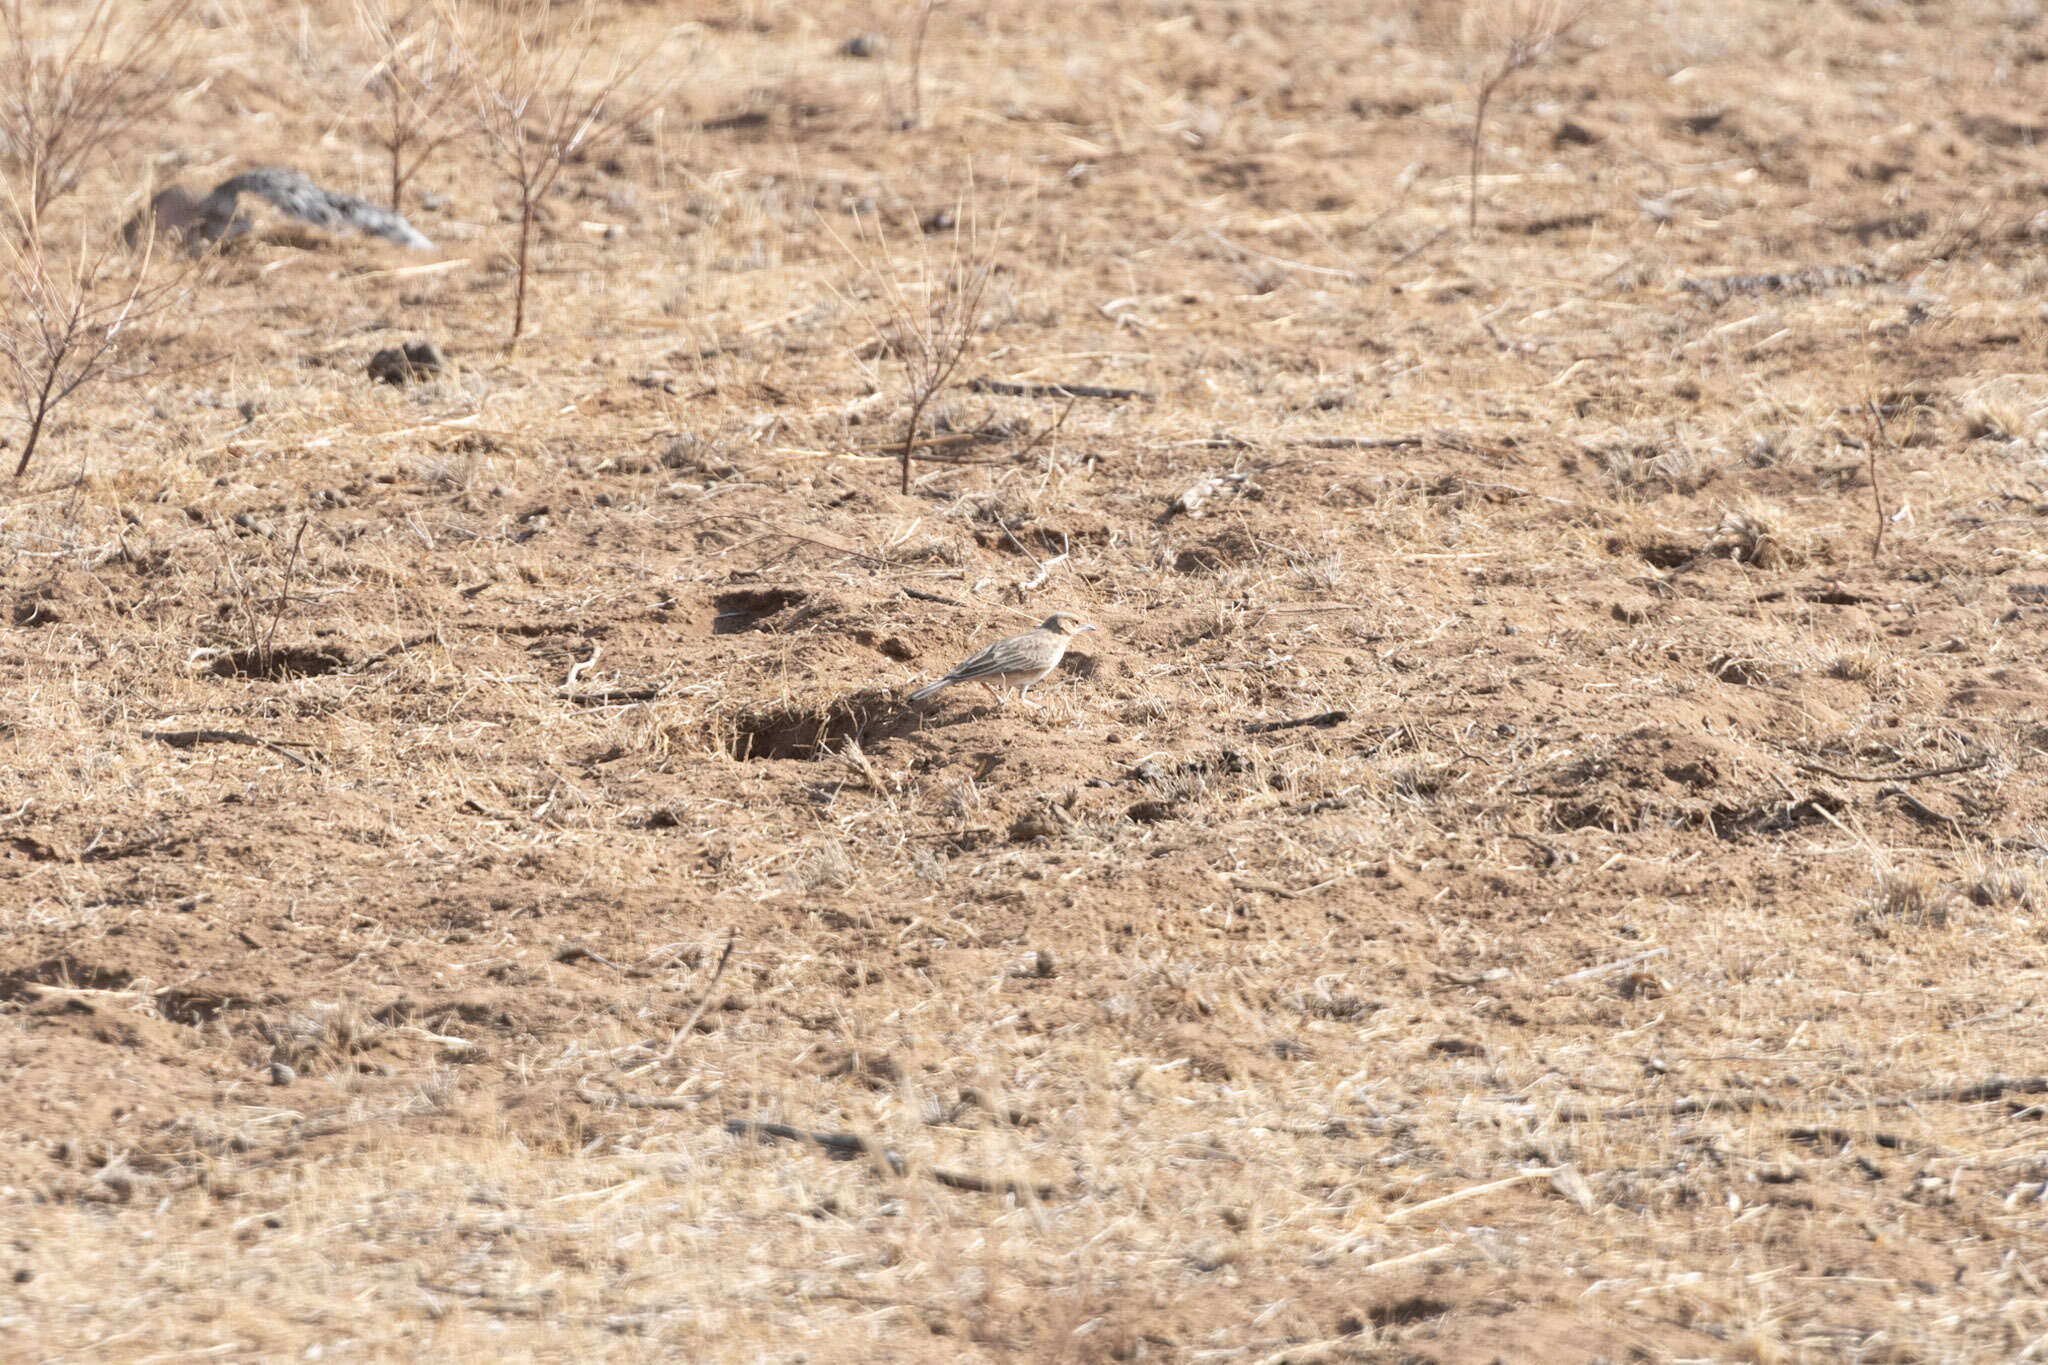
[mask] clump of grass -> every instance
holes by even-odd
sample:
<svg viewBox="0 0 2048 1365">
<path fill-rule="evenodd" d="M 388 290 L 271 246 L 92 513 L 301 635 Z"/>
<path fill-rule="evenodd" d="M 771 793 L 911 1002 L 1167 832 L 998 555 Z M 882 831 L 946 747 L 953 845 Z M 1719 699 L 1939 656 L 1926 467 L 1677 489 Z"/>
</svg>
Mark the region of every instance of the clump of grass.
<svg viewBox="0 0 2048 1365">
<path fill-rule="evenodd" d="M 1590 452 L 1603 476 L 1621 492 L 1634 493 L 1672 492 L 1680 495 L 1694 493 L 1717 477 L 1721 469 L 1688 441 L 1676 440 L 1668 444 L 1643 443 L 1626 446 L 1609 446 Z"/>
<path fill-rule="evenodd" d="M 2039 868 L 2031 864 L 1987 857 L 1980 849 L 1972 849 L 1962 859 L 1960 868 L 1964 893 L 1973 904 L 1994 909 L 2040 910 L 2048 901 L 2048 891 Z"/>
<path fill-rule="evenodd" d="M 1859 683 L 1875 689 L 1892 685 L 1900 678 L 1900 669 L 1896 660 L 1874 643 L 1866 643 L 1860 646 L 1844 649 L 1829 660 L 1826 667 L 1827 676 L 1841 680 Z"/>
<path fill-rule="evenodd" d="M 1965 439 L 2010 442 L 2023 439 L 2030 425 L 2029 414 L 2015 405 L 1982 398 L 1963 412 Z"/>
<path fill-rule="evenodd" d="M 1873 922 L 1890 922 L 1941 927 L 1947 923 L 1949 915 L 1948 901 L 1935 878 L 1925 869 L 1884 868 L 1878 872 L 1871 891 L 1867 915 Z"/>
</svg>

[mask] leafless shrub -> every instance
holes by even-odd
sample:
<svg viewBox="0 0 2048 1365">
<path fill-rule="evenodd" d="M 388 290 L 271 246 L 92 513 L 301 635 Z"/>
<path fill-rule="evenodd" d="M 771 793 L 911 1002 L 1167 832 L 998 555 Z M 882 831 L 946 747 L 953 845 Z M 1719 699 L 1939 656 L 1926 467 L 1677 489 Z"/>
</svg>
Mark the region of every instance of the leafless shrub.
<svg viewBox="0 0 2048 1365">
<path fill-rule="evenodd" d="M 517 195 L 516 283 L 511 343 L 524 333 L 534 231 L 541 202 L 572 160 L 588 156 L 653 103 L 654 93 L 623 100 L 619 91 L 644 63 L 602 53 L 590 4 L 575 5 L 566 19 L 557 19 L 548 0 L 508 0 L 466 47 L 466 65 L 482 131 L 492 160 Z"/>
<path fill-rule="evenodd" d="M 946 259 L 934 261 L 927 238 L 920 237 L 915 265 L 900 266 L 878 221 L 860 220 L 859 247 L 847 247 L 859 263 L 881 311 L 872 317 L 884 356 L 893 356 L 902 363 L 902 390 L 909 409 L 900 454 L 900 489 L 907 494 L 921 420 L 952 380 L 978 333 L 982 302 L 994 264 L 994 234 L 982 241 L 973 225 L 971 211 L 956 212 Z"/>
<path fill-rule="evenodd" d="M 464 131 L 452 107 L 462 90 L 454 34 L 462 11 L 452 8 L 437 10 L 406 0 L 356 0 L 356 16 L 378 57 L 364 85 L 378 105 L 371 122 L 371 136 L 389 160 L 389 207 L 398 212 L 405 184 L 440 150 Z"/>
<path fill-rule="evenodd" d="M 24 233 L 0 254 L 0 382 L 27 430 L 14 473 L 17 480 L 27 471 L 54 412 L 80 388 L 118 375 L 115 365 L 130 331 L 168 306 L 179 292 L 181 280 L 150 282 L 151 245 L 135 257 L 81 243 L 74 257 L 56 261 L 24 221 Z"/>
<path fill-rule="evenodd" d="M 177 90 L 177 31 L 193 0 L 169 0 L 147 7 L 97 0 L 86 9 L 66 42 L 48 26 L 52 8 L 40 0 L 0 0 L 0 38 L 6 45 L 0 60 L 0 159 L 14 168 L 25 190 L 17 213 L 28 236 L 39 238 L 45 214 L 52 202 L 75 187 L 89 157 L 123 143 L 138 127 L 161 116 Z"/>
<path fill-rule="evenodd" d="M 1470 145 L 1468 231 L 1476 233 L 1485 118 L 1494 95 L 1516 75 L 1547 60 L 1560 40 L 1566 38 L 1595 8 L 1598 0 L 1498 0 L 1482 20 L 1493 57 L 1480 78 Z"/>
</svg>

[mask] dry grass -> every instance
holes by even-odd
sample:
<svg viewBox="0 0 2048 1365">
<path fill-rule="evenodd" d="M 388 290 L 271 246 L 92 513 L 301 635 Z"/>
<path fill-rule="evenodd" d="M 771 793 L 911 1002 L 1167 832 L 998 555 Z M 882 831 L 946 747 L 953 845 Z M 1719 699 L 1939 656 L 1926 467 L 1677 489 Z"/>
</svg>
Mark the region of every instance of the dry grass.
<svg viewBox="0 0 2048 1365">
<path fill-rule="evenodd" d="M 510 203 L 457 154 L 419 172 L 439 261 L 265 223 L 147 340 L 160 366 L 136 385 L 82 390 L 0 512 L 0 1340 L 26 1358 L 1386 1360 L 2019 1360 L 2048 1348 L 2041 1054 L 2045 508 L 2032 134 L 1995 78 L 2025 56 L 2007 5 L 1740 7 L 1590 24 L 1567 71 L 1524 71 L 1488 111 L 1494 231 L 1466 238 L 1467 48 L 1406 11 L 1200 4 L 1170 14 L 998 2 L 933 22 L 914 134 L 842 39 L 875 26 L 866 6 L 596 9 L 601 52 L 690 52 L 692 80 L 597 159 L 568 158 L 532 221 L 548 316 L 515 357 L 500 349 Z M 73 207 L 117 223 L 149 158 L 292 164 L 342 189 L 387 183 L 384 149 L 321 134 L 362 71 L 279 58 L 245 25 L 194 30 L 195 79 L 162 126 L 80 184 Z M 835 241 L 872 215 L 901 242 L 973 189 L 1003 240 L 962 377 L 1048 388 L 941 395 L 909 491 L 898 480 L 907 412 Z M 972 648 L 1063 608 L 1097 622 L 1029 712 L 962 699 L 920 719 L 891 700 Z M 371 351 L 430 336 L 455 363 L 404 389 L 365 378 Z M 308 6 L 303 52 L 349 52 L 353 5 Z M 1869 400 L 1883 411 L 1884 548 L 1873 555 Z"/>
</svg>

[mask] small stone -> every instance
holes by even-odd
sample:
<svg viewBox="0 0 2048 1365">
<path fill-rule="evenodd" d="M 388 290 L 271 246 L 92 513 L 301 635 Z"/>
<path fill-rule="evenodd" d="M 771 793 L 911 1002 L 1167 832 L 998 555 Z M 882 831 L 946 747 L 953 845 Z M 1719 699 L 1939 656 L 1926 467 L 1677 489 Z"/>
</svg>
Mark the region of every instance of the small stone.
<svg viewBox="0 0 2048 1365">
<path fill-rule="evenodd" d="M 272 1062 L 268 1068 L 268 1078 L 271 1085 L 281 1087 L 290 1085 L 296 1078 L 296 1073 L 291 1067 L 281 1062 Z"/>
<path fill-rule="evenodd" d="M 884 49 L 885 41 L 882 35 L 870 32 L 856 35 L 846 40 L 838 50 L 840 55 L 851 58 L 866 60 L 878 57 Z"/>
<path fill-rule="evenodd" d="M 433 342 L 419 342 L 378 350 L 368 363 L 367 373 L 373 381 L 402 386 L 416 379 L 431 377 L 442 373 L 446 366 L 445 356 Z"/>
</svg>

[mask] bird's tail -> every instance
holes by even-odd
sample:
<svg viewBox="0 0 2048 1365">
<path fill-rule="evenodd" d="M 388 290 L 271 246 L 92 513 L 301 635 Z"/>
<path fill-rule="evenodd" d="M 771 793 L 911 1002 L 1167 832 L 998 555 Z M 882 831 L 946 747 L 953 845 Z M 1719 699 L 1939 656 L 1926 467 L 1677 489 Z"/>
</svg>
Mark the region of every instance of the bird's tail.
<svg viewBox="0 0 2048 1365">
<path fill-rule="evenodd" d="M 908 700 L 915 702 L 921 701 L 933 695 L 953 683 L 956 680 L 949 676 L 940 679 L 909 694 Z"/>
</svg>

